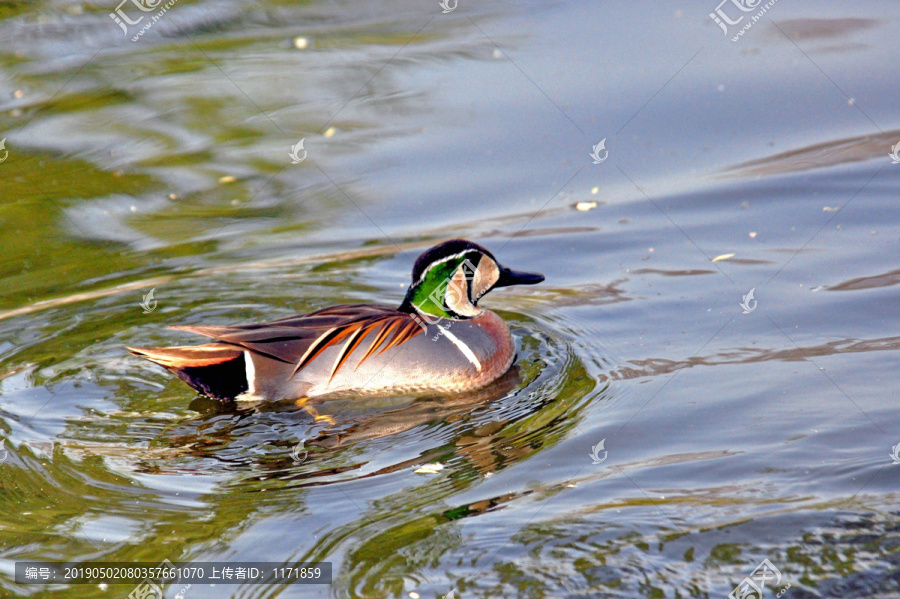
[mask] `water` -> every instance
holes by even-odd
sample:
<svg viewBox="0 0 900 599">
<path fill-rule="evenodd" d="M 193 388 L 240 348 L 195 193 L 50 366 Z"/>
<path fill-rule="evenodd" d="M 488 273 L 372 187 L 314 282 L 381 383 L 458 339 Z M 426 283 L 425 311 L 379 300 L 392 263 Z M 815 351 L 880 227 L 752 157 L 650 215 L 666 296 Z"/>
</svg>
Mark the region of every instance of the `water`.
<svg viewBox="0 0 900 599">
<path fill-rule="evenodd" d="M 466 3 L 443 15 L 437 2 L 305 3 L 180 0 L 135 43 L 109 18 L 110 5 L 61 1 L 0 7 L 0 134 L 6 138 L 0 214 L 0 422 L 5 450 L 0 468 L 0 595 L 40 597 L 125 597 L 134 585 L 37 587 L 13 581 L 16 560 L 333 562 L 332 586 L 191 586 L 184 597 L 437 597 L 454 590 L 456 597 L 724 597 L 765 558 L 780 571 L 764 596 L 809 597 L 898 597 L 898 475 L 890 453 L 900 441 L 900 416 L 893 407 L 898 380 L 898 266 L 900 168 L 888 155 L 900 138 L 896 77 L 899 11 L 888 1 L 845 7 L 781 0 L 734 43 L 709 17 L 715 5 Z M 476 239 L 512 267 L 545 273 L 545 284 L 494 292 L 482 302 L 509 321 L 520 351 L 517 369 L 483 392 L 460 397 L 342 401 L 321 408 L 336 419 L 333 427 L 287 405 L 229 406 L 201 398 L 162 370 L 128 355 L 122 347 L 194 341 L 166 324 L 254 322 L 344 302 L 400 303 L 416 255 L 450 235 Z M 308 156 L 294 165 L 288 152 L 302 138 Z M 152 288 L 158 307 L 148 314 L 138 305 Z"/>
</svg>

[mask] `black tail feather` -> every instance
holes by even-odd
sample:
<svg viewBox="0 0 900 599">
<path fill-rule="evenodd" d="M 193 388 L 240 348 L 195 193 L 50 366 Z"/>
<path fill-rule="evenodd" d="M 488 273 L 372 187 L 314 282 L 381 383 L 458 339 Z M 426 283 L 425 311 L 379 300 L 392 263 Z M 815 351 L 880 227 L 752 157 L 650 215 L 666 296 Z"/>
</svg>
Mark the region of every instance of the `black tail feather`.
<svg viewBox="0 0 900 599">
<path fill-rule="evenodd" d="M 207 366 L 195 367 L 171 368 L 170 370 L 189 385 L 200 393 L 209 397 L 221 400 L 231 400 L 248 390 L 248 383 L 246 379 L 245 360 L 244 354 L 242 352 L 238 357 L 223 363 Z"/>
</svg>

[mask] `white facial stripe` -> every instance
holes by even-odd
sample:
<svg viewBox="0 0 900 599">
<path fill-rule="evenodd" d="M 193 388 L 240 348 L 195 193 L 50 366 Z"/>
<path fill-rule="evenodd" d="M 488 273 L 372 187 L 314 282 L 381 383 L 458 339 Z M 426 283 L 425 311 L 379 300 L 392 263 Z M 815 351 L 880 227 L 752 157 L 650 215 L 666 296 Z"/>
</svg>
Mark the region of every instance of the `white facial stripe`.
<svg viewBox="0 0 900 599">
<path fill-rule="evenodd" d="M 464 268 L 461 265 L 454 274 L 445 291 L 445 304 L 455 313 L 463 316 L 472 317 L 480 315 L 482 311 L 480 310 L 469 301 L 468 294 L 468 284 Z"/>
<path fill-rule="evenodd" d="M 499 281 L 500 273 L 497 263 L 485 254 L 480 261 L 473 280 L 472 299 L 476 301 L 493 287 Z"/>
<path fill-rule="evenodd" d="M 459 253 L 452 255 L 446 257 L 432 263 L 422 274 L 416 284 L 417 285 L 423 282 L 428 273 L 436 266 L 443 263 L 454 259 L 459 258 L 470 252 L 478 251 L 470 248 Z"/>
<path fill-rule="evenodd" d="M 482 372 L 482 366 L 477 357 L 467 345 L 449 331 L 449 327 L 445 328 L 442 327 L 442 332 L 461 352 L 476 368 L 478 372 Z"/>
</svg>

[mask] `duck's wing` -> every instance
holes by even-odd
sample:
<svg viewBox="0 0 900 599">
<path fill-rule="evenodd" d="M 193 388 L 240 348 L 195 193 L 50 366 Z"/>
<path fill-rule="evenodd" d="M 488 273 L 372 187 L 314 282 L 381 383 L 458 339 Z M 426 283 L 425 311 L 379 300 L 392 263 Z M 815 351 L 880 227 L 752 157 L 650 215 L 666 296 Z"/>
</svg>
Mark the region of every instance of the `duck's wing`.
<svg viewBox="0 0 900 599">
<path fill-rule="evenodd" d="M 370 347 L 358 363 L 361 363 L 380 348 L 379 354 L 405 342 L 422 332 L 420 325 L 408 314 L 391 307 L 358 304 L 334 306 L 304 315 L 293 316 L 261 324 L 241 326 L 208 326 L 204 325 L 176 326 L 170 328 L 198 334 L 231 344 L 285 363 L 294 364 L 293 375 L 330 347 L 344 343 L 332 370 L 332 377 L 343 364 L 348 356 L 368 338 Z"/>
</svg>

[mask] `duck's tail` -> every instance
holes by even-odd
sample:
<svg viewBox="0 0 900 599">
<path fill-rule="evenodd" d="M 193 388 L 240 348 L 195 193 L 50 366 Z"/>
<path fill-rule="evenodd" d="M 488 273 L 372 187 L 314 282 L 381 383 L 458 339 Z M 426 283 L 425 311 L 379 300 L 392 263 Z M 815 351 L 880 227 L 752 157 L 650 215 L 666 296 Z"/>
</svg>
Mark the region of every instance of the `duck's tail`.
<svg viewBox="0 0 900 599">
<path fill-rule="evenodd" d="M 244 351 L 232 345 L 221 343 L 210 343 L 206 345 L 150 348 L 144 347 L 126 347 L 132 354 L 147 359 L 164 367 L 175 374 L 200 393 L 220 400 L 231 400 L 248 390 Z"/>
</svg>

